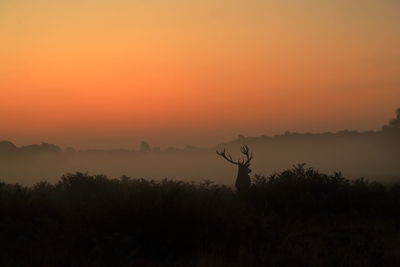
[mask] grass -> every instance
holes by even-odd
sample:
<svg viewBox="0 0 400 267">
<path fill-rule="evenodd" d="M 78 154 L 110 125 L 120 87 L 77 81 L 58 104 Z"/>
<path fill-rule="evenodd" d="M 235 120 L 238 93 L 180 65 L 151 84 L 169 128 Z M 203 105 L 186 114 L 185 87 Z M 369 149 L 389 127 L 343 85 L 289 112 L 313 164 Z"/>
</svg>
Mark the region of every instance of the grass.
<svg viewBox="0 0 400 267">
<path fill-rule="evenodd" d="M 399 266 L 400 233 L 399 229 L 400 201 L 400 185 L 386 185 L 361 179 L 350 181 L 338 173 L 331 175 L 323 174 L 304 165 L 297 165 L 291 169 L 265 177 L 255 175 L 251 188 L 244 194 L 238 195 L 231 188 L 208 181 L 188 183 L 168 180 L 154 181 L 124 177 L 109 180 L 106 176 L 77 173 L 63 176 L 57 184 L 42 182 L 30 187 L 0 183 L 0 266 L 7 266 Z"/>
</svg>

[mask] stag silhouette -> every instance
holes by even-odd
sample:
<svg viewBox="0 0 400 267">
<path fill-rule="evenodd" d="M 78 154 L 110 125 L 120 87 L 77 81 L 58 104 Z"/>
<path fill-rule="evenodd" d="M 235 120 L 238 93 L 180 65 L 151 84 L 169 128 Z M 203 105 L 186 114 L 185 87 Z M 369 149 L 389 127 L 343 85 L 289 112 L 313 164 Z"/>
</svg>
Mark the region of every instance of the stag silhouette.
<svg viewBox="0 0 400 267">
<path fill-rule="evenodd" d="M 226 153 L 226 149 L 225 148 L 221 151 L 216 150 L 216 153 L 220 156 L 221 156 L 229 162 L 238 166 L 238 174 L 235 183 L 236 188 L 238 193 L 242 193 L 247 191 L 249 188 L 251 184 L 251 180 L 249 174 L 251 171 L 250 166 L 250 162 L 253 157 L 253 153 L 249 154 L 249 149 L 247 145 L 243 145 L 241 148 L 241 152 L 246 156 L 246 159 L 242 158 L 243 159 L 238 159 L 238 161 L 234 161 L 229 153 Z"/>
</svg>

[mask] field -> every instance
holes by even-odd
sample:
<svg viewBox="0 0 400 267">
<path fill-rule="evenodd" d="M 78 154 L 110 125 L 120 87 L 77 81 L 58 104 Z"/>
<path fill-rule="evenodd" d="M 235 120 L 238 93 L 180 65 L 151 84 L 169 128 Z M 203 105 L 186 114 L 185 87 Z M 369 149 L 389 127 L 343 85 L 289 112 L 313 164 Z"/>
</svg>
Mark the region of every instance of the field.
<svg viewBox="0 0 400 267">
<path fill-rule="evenodd" d="M 104 176 L 79 173 L 64 175 L 58 183 L 41 182 L 29 187 L 1 183 L 0 188 L 0 266 L 399 266 L 400 232 L 399 225 L 400 185 L 370 182 L 363 179 L 349 180 L 337 173 L 328 176 L 302 164 L 267 177 L 253 176 L 251 189 L 238 195 L 234 189 L 208 181 L 193 183 L 167 180 L 155 181 L 125 177 L 110 179 Z"/>
</svg>

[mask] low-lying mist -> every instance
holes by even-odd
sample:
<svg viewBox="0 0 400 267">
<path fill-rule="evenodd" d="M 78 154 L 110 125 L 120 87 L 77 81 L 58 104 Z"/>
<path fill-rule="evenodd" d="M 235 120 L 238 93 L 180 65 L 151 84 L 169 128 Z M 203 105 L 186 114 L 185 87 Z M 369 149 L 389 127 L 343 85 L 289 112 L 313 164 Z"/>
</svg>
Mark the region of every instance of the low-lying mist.
<svg viewBox="0 0 400 267">
<path fill-rule="evenodd" d="M 101 174 L 116 178 L 126 175 L 133 178 L 158 179 L 168 178 L 186 181 L 211 180 L 215 182 L 230 185 L 234 183 L 237 170 L 236 166 L 224 160 L 215 153 L 217 149 L 225 148 L 235 160 L 241 157 L 240 148 L 241 144 L 247 144 L 254 156 L 251 164 L 252 174 L 268 174 L 285 169 L 299 163 L 305 163 L 322 171 L 330 173 L 337 171 L 341 172 L 350 179 L 363 177 L 369 179 L 390 182 L 400 178 L 400 109 L 395 119 L 391 120 L 389 124 L 383 127 L 381 131 L 360 132 L 354 131 L 342 131 L 335 133 L 307 134 L 293 133 L 288 132 L 282 135 L 272 136 L 249 137 L 239 136 L 236 140 L 218 145 L 213 148 L 203 148 L 189 147 L 182 149 L 171 148 L 163 150 L 158 148 L 153 149 L 146 142 L 142 143 L 137 151 L 129 150 L 95 150 L 77 151 L 71 148 L 63 150 L 55 145 L 45 143 L 22 147 L 17 147 L 10 142 L 4 141 L 0 142 L 0 180 L 9 183 L 18 183 L 30 185 L 43 180 L 53 182 L 58 181 L 62 174 L 78 172 L 88 172 L 92 174 Z"/>
</svg>

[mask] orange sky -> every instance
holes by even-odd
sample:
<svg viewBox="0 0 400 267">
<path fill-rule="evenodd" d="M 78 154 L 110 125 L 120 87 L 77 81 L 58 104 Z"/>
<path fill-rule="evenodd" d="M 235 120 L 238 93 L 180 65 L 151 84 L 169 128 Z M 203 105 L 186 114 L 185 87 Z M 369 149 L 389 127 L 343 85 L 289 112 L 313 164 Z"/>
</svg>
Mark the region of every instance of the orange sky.
<svg viewBox="0 0 400 267">
<path fill-rule="evenodd" d="M 285 131 L 332 131 L 342 129 L 377 129 L 391 117 L 400 103 L 400 3 L 395 0 L 305 0 L 300 4 L 293 1 L 243 0 L 152 0 L 140 1 L 118 0 L 59 0 L 14 0 L 0 2 L 0 139 L 8 139 L 19 145 L 44 141 L 83 148 L 135 147 L 140 140 L 145 139 L 157 146 L 209 145 L 234 138 L 240 133 L 246 135 L 276 134 Z"/>
</svg>

